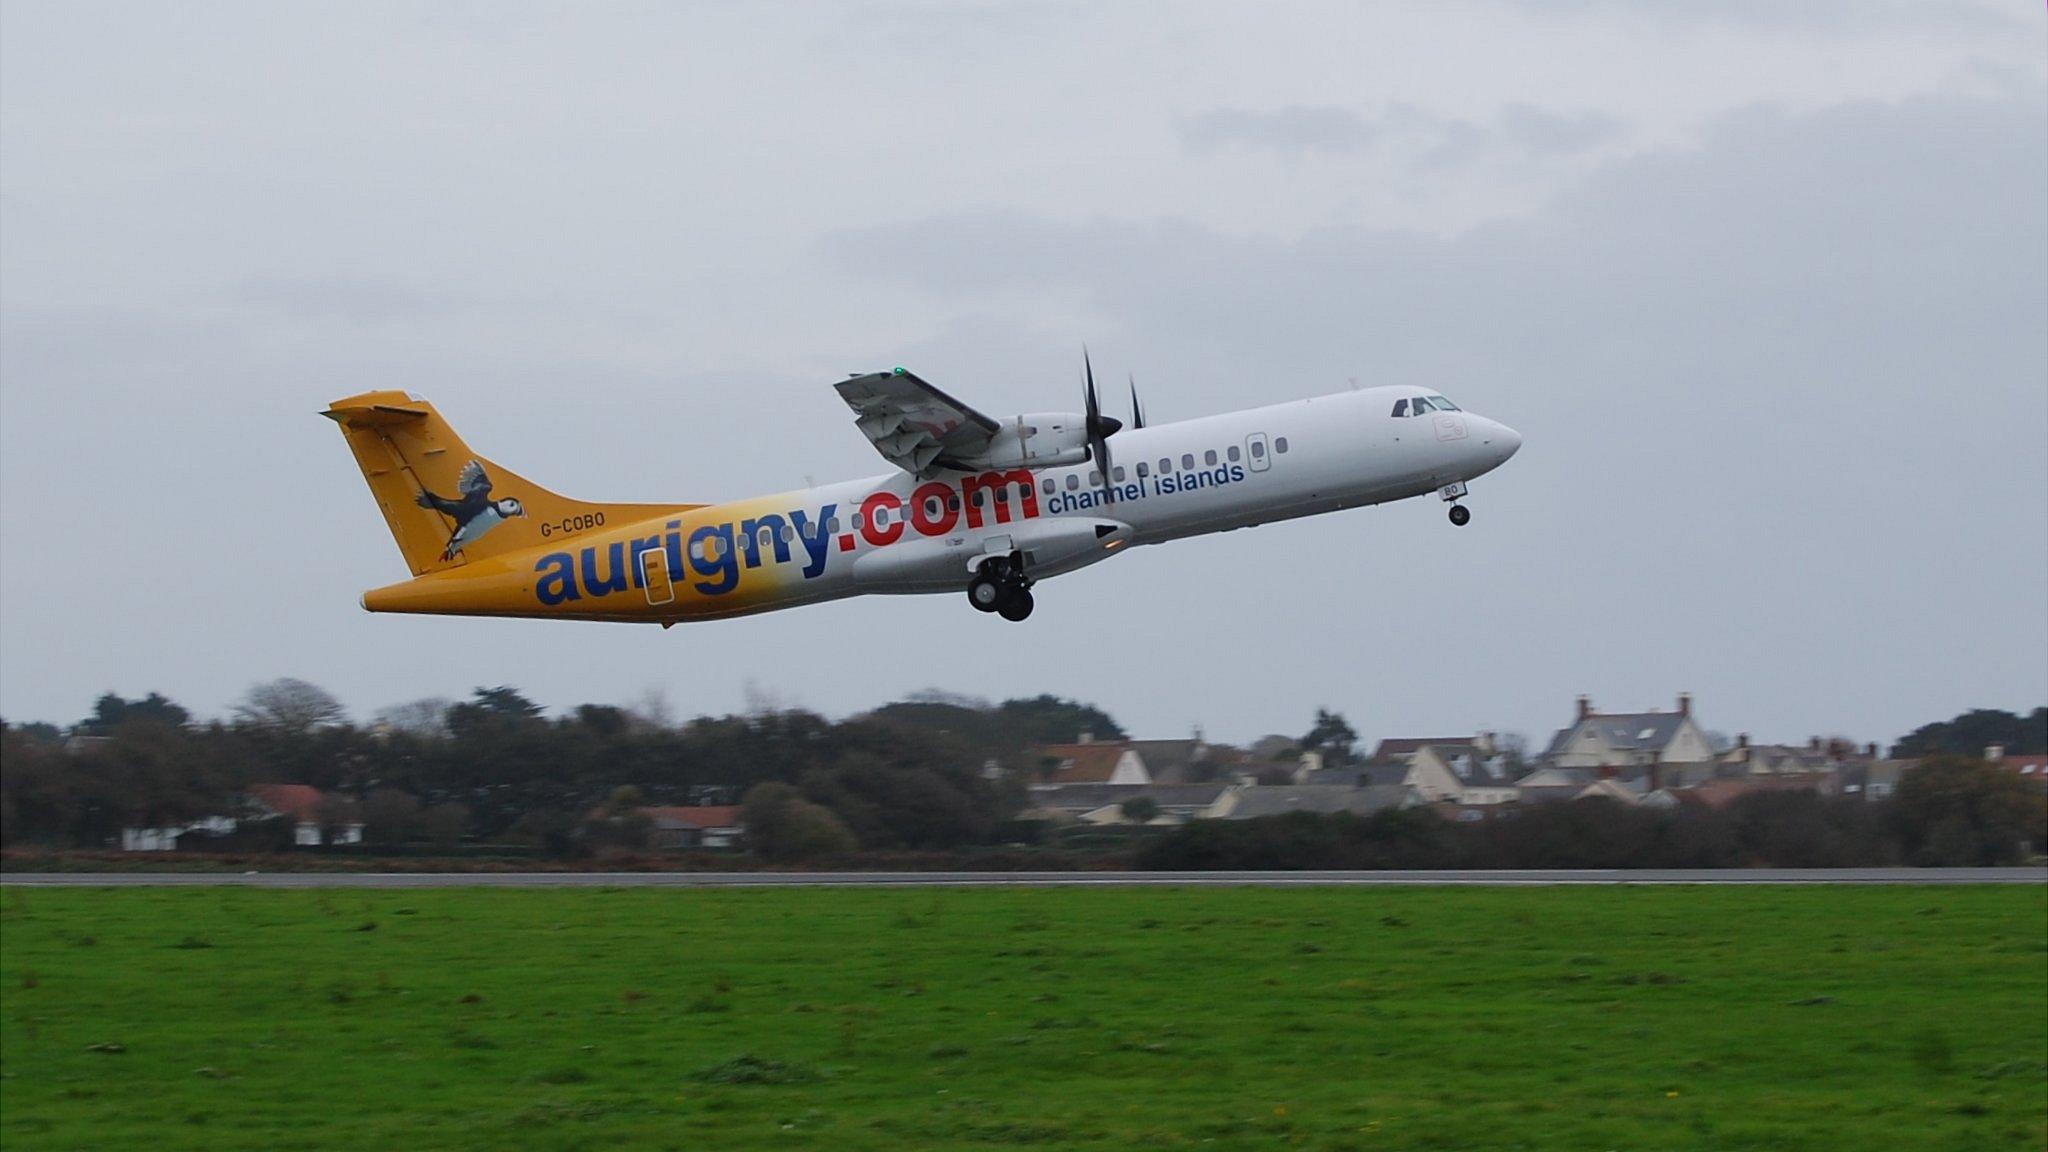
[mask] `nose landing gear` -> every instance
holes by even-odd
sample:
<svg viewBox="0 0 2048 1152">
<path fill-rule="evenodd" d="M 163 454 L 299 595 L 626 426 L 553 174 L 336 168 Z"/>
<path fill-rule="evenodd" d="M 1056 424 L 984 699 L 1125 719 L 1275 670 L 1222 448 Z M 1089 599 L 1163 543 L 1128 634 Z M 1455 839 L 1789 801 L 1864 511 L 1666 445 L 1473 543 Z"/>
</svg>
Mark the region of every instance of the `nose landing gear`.
<svg viewBox="0 0 2048 1152">
<path fill-rule="evenodd" d="M 1010 621 L 1019 622 L 1029 617 L 1034 607 L 1029 580 L 1023 576 L 1021 565 L 1012 558 L 996 558 L 984 562 L 978 569 L 967 590 L 970 604 L 979 611 L 995 613 Z"/>
<path fill-rule="evenodd" d="M 1467 484 L 1460 481 L 1445 486 L 1439 490 L 1441 499 L 1452 504 L 1449 510 L 1449 518 L 1454 525 L 1463 526 L 1469 522 L 1472 513 L 1467 508 L 1457 502 L 1468 494 Z"/>
</svg>

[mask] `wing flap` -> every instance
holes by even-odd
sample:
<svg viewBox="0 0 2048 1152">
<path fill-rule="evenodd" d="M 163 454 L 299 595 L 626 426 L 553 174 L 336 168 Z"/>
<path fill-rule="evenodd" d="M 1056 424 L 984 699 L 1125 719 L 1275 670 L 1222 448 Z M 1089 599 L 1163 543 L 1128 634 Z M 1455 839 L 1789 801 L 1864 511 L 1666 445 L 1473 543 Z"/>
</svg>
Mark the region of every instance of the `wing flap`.
<svg viewBox="0 0 2048 1152">
<path fill-rule="evenodd" d="M 888 372 L 856 375 L 834 386 L 855 415 L 857 427 L 883 457 L 908 473 L 922 474 L 926 469 L 953 459 L 970 458 L 985 450 L 999 428 L 998 423 L 901 368 Z"/>
</svg>

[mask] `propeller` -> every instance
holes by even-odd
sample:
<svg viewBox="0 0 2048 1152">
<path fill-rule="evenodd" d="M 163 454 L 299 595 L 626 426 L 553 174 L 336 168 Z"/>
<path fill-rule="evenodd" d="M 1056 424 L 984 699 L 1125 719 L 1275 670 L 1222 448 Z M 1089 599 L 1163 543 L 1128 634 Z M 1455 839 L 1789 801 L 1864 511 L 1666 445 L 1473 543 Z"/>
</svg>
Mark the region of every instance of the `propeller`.
<svg viewBox="0 0 2048 1152">
<path fill-rule="evenodd" d="M 1091 454 L 1103 479 L 1107 504 L 1116 500 L 1108 438 L 1122 429 L 1122 422 L 1101 413 L 1097 391 L 1092 372 L 1092 364 L 1084 347 L 1086 422 L 1085 427 Z"/>
<path fill-rule="evenodd" d="M 1133 427 L 1139 429 L 1145 428 L 1146 422 L 1135 385 L 1134 374 L 1130 378 L 1130 391 L 1133 416 Z"/>
</svg>

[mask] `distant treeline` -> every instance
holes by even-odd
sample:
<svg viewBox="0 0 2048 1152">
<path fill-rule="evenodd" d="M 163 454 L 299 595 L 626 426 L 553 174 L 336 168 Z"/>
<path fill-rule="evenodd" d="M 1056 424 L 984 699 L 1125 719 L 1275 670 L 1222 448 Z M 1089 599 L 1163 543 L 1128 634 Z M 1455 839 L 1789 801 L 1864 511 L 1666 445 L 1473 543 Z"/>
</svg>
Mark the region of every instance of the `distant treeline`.
<svg viewBox="0 0 2048 1152">
<path fill-rule="evenodd" d="M 1157 870 L 1850 867 L 1897 865 L 1982 866 L 2016 863 L 2048 849 L 2048 796 L 2010 773 L 1971 758 L 1939 756 L 1906 773 L 1892 798 L 1874 802 L 1858 797 L 1825 797 L 1810 791 L 1763 791 L 1740 797 L 1723 809 L 1689 804 L 1663 811 L 1598 799 L 1519 806 L 1481 822 L 1460 824 L 1421 807 L 1366 815 L 1296 813 L 1250 821 L 1203 821 L 1189 824 L 1140 851 L 1139 866 Z"/>
<path fill-rule="evenodd" d="M 244 815 L 251 784 L 310 784 L 327 795 L 326 824 L 362 824 L 365 852 L 508 846 L 555 857 L 650 848 L 644 805 L 743 804 L 751 851 L 764 860 L 848 860 L 864 854 L 967 852 L 1042 840 L 1045 827 L 1013 820 L 1046 762 L 1040 748 L 1090 732 L 1107 741 L 1126 734 L 1102 709 L 1049 695 L 991 703 L 930 693 L 839 722 L 793 708 L 675 722 L 658 700 L 633 710 L 589 703 L 554 719 L 513 687 L 478 688 L 467 701 L 425 700 L 388 710 L 368 725 L 352 722 L 332 695 L 298 680 L 259 684 L 226 720 L 199 722 L 169 698 L 102 696 L 91 715 L 71 725 L 0 724 L 0 847 L 93 850 L 117 842 L 124 828 L 177 827 L 210 817 Z M 1601 867 L 1993 862 L 2042 845 L 2043 797 L 1976 759 L 1988 743 L 2025 755 L 2048 741 L 2048 708 L 2026 717 L 1982 710 L 1915 731 L 1899 747 L 1964 753 L 1910 774 L 1894 800 L 1876 803 L 1780 792 L 1746 797 L 1723 811 L 1690 806 L 1665 813 L 1595 802 L 1518 807 L 1511 817 L 1464 825 L 1420 809 L 1367 818 L 1294 816 L 1262 821 L 1204 821 L 1164 836 L 1159 829 L 1099 830 L 1100 848 L 1151 867 Z M 1322 710 L 1300 744 L 1346 760 L 1357 736 L 1338 714 Z M 211 844 L 229 851 L 289 846 L 290 821 L 270 820 Z"/>
<path fill-rule="evenodd" d="M 92 716 L 66 730 L 45 724 L 8 726 L 0 736 L 0 845 L 101 848 L 127 827 L 167 826 L 238 811 L 247 786 L 260 782 L 310 784 L 333 796 L 332 823 L 359 820 L 370 845 L 472 841 L 519 844 L 550 852 L 581 851 L 618 833 L 617 810 L 628 804 L 733 803 L 764 783 L 779 785 L 757 797 L 770 852 L 781 820 L 802 845 L 884 850 L 948 848 L 994 841 L 1022 801 L 1023 781 L 986 779 L 982 766 L 993 761 L 1030 774 L 1034 748 L 1089 730 L 1111 740 L 1124 735 L 1111 718 L 1092 707 L 1045 696 L 990 705 L 938 698 L 904 701 L 839 723 L 798 709 L 670 723 L 663 716 L 586 704 L 555 720 L 509 686 L 479 689 L 466 702 L 424 701 L 393 710 L 371 726 L 349 723 L 334 698 L 302 681 L 279 681 L 257 687 L 227 722 L 195 723 L 184 709 L 159 695 L 131 700 L 105 695 Z"/>
</svg>

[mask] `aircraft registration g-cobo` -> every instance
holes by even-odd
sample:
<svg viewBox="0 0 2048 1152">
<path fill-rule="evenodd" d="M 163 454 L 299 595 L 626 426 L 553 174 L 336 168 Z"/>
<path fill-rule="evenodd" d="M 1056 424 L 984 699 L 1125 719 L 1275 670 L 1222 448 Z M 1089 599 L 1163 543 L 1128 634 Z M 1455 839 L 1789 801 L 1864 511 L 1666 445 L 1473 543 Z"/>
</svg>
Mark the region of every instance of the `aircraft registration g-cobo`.
<svg viewBox="0 0 2048 1152">
<path fill-rule="evenodd" d="M 1034 583 L 1102 561 L 1127 548 L 1439 492 L 1457 525 L 1468 523 L 1467 482 L 1504 464 L 1521 446 L 1517 432 L 1420 387 L 1377 387 L 1148 427 L 1133 386 L 1131 427 L 1101 412 L 1091 369 L 1086 373 L 1085 411 L 990 418 L 899 367 L 835 384 L 862 432 L 896 471 L 881 476 L 726 503 L 591 504 L 560 497 L 470 450 L 430 404 L 401 392 L 370 392 L 334 402 L 324 414 L 339 424 L 415 578 L 367 592 L 361 600 L 368 611 L 673 623 L 761 612 L 863 594 L 965 593 L 973 607 L 1018 622 L 1032 614 Z"/>
</svg>

